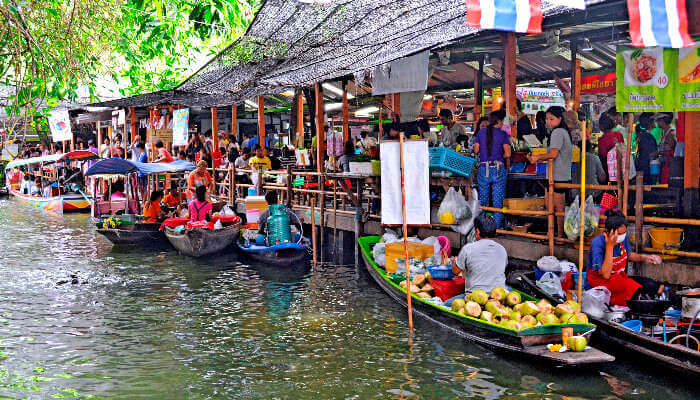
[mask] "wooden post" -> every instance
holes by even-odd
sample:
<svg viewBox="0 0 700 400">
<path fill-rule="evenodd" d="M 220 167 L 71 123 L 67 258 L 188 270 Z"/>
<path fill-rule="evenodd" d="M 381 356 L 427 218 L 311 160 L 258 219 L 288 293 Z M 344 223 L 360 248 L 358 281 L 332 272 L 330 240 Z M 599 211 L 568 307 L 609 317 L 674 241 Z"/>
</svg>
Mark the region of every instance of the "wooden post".
<svg viewBox="0 0 700 400">
<path fill-rule="evenodd" d="M 627 126 L 628 132 L 628 137 L 626 141 L 626 145 L 624 170 L 624 179 L 623 183 L 624 187 L 623 199 L 623 213 L 626 217 L 628 208 L 629 188 L 630 162 L 631 164 L 631 136 L 634 131 L 634 113 L 628 113 L 628 122 Z M 618 181 L 620 175 L 618 171 Z"/>
<path fill-rule="evenodd" d="M 287 167 L 287 200 L 286 205 L 288 209 L 291 209 L 292 205 L 293 189 L 293 178 L 292 167 L 291 165 Z"/>
<path fill-rule="evenodd" d="M 481 115 L 482 111 L 482 107 L 483 71 L 483 57 L 479 59 L 478 70 L 474 71 L 476 75 L 474 81 L 474 98 L 475 103 L 473 111 L 474 115 L 474 123 L 473 132 L 477 132 L 478 128 L 476 125 Z"/>
<path fill-rule="evenodd" d="M 643 240 L 644 236 L 643 229 L 643 193 L 644 189 L 643 184 L 643 172 L 640 170 L 637 174 L 635 189 L 635 242 L 634 244 L 636 253 L 641 253 L 643 248 Z"/>
<path fill-rule="evenodd" d="M 266 134 L 265 129 L 265 119 L 264 96 L 258 96 L 258 121 L 259 143 L 260 147 L 264 149 L 265 147 L 265 138 Z"/>
<path fill-rule="evenodd" d="M 515 116 L 516 114 L 516 38 L 515 33 L 511 32 L 501 33 L 505 57 L 504 63 L 504 86 L 502 96 L 504 96 L 507 108 L 506 111 L 508 115 Z"/>
<path fill-rule="evenodd" d="M 213 150 L 214 151 L 218 151 L 218 117 L 217 108 L 212 106 L 211 110 L 212 128 Z"/>
<path fill-rule="evenodd" d="M 383 115 L 384 103 L 382 100 L 379 105 L 379 112 L 378 117 L 379 123 L 378 121 L 379 127 L 379 137 L 380 141 L 383 136 Z"/>
<path fill-rule="evenodd" d="M 394 93 L 391 95 L 392 103 L 393 120 L 396 121 L 401 118 L 400 117 L 401 112 L 400 97 L 400 93 Z"/>
<path fill-rule="evenodd" d="M 316 158 L 317 162 L 317 172 L 321 173 L 324 169 L 325 151 L 325 141 L 324 118 L 323 95 L 320 83 L 315 83 L 315 89 L 316 125 L 317 140 L 316 138 L 317 152 Z"/>
<path fill-rule="evenodd" d="M 578 269 L 579 277 L 583 277 L 584 263 L 584 229 L 585 223 L 584 218 L 586 191 L 586 154 L 585 150 L 581 152 L 580 164 L 579 164 L 581 180 L 580 181 L 580 209 L 579 232 L 579 240 Z M 582 302 L 583 278 L 578 279 L 577 296 L 577 300 L 580 304 L 581 300 Z M 582 149 L 586 149 L 586 135 L 582 134 Z"/>
<path fill-rule="evenodd" d="M 349 106 L 348 102 L 347 83 L 345 80 L 343 83 L 343 97 L 342 101 L 343 113 L 343 141 L 344 143 L 348 141 L 350 136 L 349 127 Z"/>
<path fill-rule="evenodd" d="M 101 121 L 97 121 L 96 123 L 97 137 L 98 142 L 97 144 L 98 154 L 101 158 L 100 150 L 103 140 L 102 136 Z"/>
<path fill-rule="evenodd" d="M 554 255 L 554 238 L 555 220 L 554 195 L 554 181 L 553 160 L 548 160 L 547 163 L 548 183 L 547 200 L 547 209 L 548 231 L 549 253 L 550 257 Z"/>
<path fill-rule="evenodd" d="M 400 158 L 401 180 L 402 208 L 402 228 L 403 232 L 404 258 L 406 281 L 406 286 L 407 302 L 409 326 L 409 331 L 413 331 L 412 305 L 411 302 L 411 292 L 410 288 L 411 284 L 409 255 L 408 248 L 408 237 L 406 215 L 405 175 L 404 154 L 404 137 L 403 133 L 399 133 L 400 147 Z"/>
<path fill-rule="evenodd" d="M 700 161 L 700 112 L 694 111 L 692 112 L 685 112 L 685 134 L 684 165 L 684 213 L 686 217 L 691 217 L 693 213 L 693 209 L 698 202 L 698 193 Z"/>
<path fill-rule="evenodd" d="M 303 94 L 300 90 L 296 97 L 297 105 L 298 103 L 297 110 L 297 148 L 303 148 L 304 138 L 304 128 L 303 99 Z"/>
<path fill-rule="evenodd" d="M 231 134 L 234 136 L 235 140 L 238 140 L 238 132 L 237 111 L 237 105 L 235 104 L 233 106 L 232 104 L 232 109 L 231 130 Z"/>
<path fill-rule="evenodd" d="M 130 129 L 131 133 L 130 138 L 132 143 L 137 133 L 137 125 L 136 120 L 135 107 L 130 107 Z M 125 144 L 129 142 L 125 137 Z"/>
<path fill-rule="evenodd" d="M 315 195 L 312 195 L 310 199 L 311 224 L 312 231 L 311 233 L 312 247 L 312 263 L 314 272 L 316 271 L 317 257 L 317 247 L 315 217 Z"/>
<path fill-rule="evenodd" d="M 107 127 L 107 133 L 110 140 L 109 153 L 109 157 L 112 158 L 113 156 L 113 151 L 112 151 L 114 143 L 113 142 L 112 127 L 110 123 Z"/>
<path fill-rule="evenodd" d="M 62 141 L 62 150 L 65 155 L 66 151 L 66 141 L 64 141 L 66 140 Z"/>
<path fill-rule="evenodd" d="M 320 219 L 320 225 L 319 227 L 320 237 L 321 261 L 324 262 L 323 251 L 324 247 L 325 235 L 325 226 L 326 222 L 325 217 L 325 173 L 321 173 L 319 177 L 320 181 L 319 183 L 320 197 L 319 203 Z"/>
<path fill-rule="evenodd" d="M 229 193 L 229 202 L 234 210 L 236 209 L 234 201 L 234 192 L 233 192 L 235 176 L 234 173 L 234 167 L 235 169 L 234 163 L 230 162 L 232 163 L 227 164 L 229 165 L 229 169 L 228 173 L 229 177 L 229 185 L 228 189 Z"/>
</svg>

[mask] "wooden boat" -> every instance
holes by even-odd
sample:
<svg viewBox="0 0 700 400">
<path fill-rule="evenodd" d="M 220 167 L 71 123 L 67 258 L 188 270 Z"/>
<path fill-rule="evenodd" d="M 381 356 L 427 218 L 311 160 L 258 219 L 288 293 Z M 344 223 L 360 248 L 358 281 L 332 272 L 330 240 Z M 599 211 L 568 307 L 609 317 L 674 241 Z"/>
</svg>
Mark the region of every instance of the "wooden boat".
<svg viewBox="0 0 700 400">
<path fill-rule="evenodd" d="M 32 207 L 55 212 L 89 212 L 91 208 L 92 202 L 88 197 L 81 192 L 77 193 L 57 194 L 50 197 L 32 196 L 19 192 L 19 184 L 11 184 L 8 180 L 7 185 L 9 193 L 21 203 Z M 5 167 L 6 170 L 34 164 L 44 165 L 59 162 L 84 161 L 100 158 L 99 156 L 89 151 L 80 150 L 66 153 L 25 159 L 19 159 L 9 162 Z M 6 173 L 6 179 L 9 179 L 9 174 Z"/>
<path fill-rule="evenodd" d="M 617 322 L 610 322 L 604 319 L 589 316 L 589 320 L 595 324 L 597 328 L 594 334 L 595 340 L 613 353 L 651 361 L 655 367 L 662 365 L 672 370 L 700 378 L 700 352 L 685 347 L 681 345 L 673 345 L 627 328 Z M 522 290 L 542 298 L 546 298 L 554 304 L 562 302 L 552 297 L 537 287 L 534 277 L 534 272 L 519 272 L 512 275 L 509 280 Z"/>
<path fill-rule="evenodd" d="M 508 353 L 534 361 L 557 366 L 576 366 L 612 362 L 615 358 L 593 347 L 583 352 L 550 352 L 545 344 L 561 342 L 561 328 L 565 326 L 573 328 L 575 334 L 582 334 L 589 337 L 595 326 L 591 324 L 557 324 L 533 327 L 517 331 L 506 328 L 494 323 L 456 313 L 445 307 L 436 305 L 415 295 L 412 298 L 412 307 L 415 314 L 451 331 L 464 339 L 481 344 L 496 351 Z M 371 247 L 382 238 L 378 236 L 360 237 L 359 243 L 364 261 L 368 272 L 380 287 L 390 296 L 402 305 L 407 306 L 406 291 L 389 279 L 385 271 L 373 261 Z M 531 297 L 522 293 L 523 300 L 535 300 Z"/>
<path fill-rule="evenodd" d="M 170 246 L 169 242 L 165 236 L 164 232 L 160 229 L 161 223 L 154 223 L 138 222 L 130 225 L 123 225 L 117 228 L 97 228 L 97 232 L 106 238 L 116 246 L 128 248 L 139 247 L 157 248 Z"/>
<path fill-rule="evenodd" d="M 182 254 L 194 257 L 200 257 L 221 252 L 229 248 L 231 248 L 239 233 L 240 225 L 240 219 L 237 223 L 218 229 L 195 228 L 189 229 L 177 230 L 168 226 L 164 227 L 166 239 Z"/>
<path fill-rule="evenodd" d="M 237 245 L 246 257 L 261 263 L 270 264 L 280 266 L 293 266 L 307 259 L 310 253 L 309 240 L 303 237 L 300 243 L 282 243 L 272 246 L 263 246 L 247 243 L 241 240 L 237 241 Z"/>
</svg>

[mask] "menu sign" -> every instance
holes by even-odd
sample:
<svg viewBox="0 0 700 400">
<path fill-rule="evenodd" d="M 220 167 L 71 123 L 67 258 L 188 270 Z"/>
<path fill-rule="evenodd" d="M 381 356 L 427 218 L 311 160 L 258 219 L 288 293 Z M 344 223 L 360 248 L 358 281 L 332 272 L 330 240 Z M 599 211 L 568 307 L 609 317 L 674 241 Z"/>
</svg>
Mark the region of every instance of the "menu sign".
<svg viewBox="0 0 700 400">
<path fill-rule="evenodd" d="M 516 90 L 516 97 L 521 101 L 523 112 L 527 114 L 535 114 L 539 111 L 545 111 L 552 106 L 560 106 L 565 107 L 566 103 L 563 93 L 559 89 L 530 87 L 518 87 Z"/>
<path fill-rule="evenodd" d="M 678 49 L 678 97 L 677 111 L 696 111 L 700 110 L 700 45 L 691 47 Z"/>
<path fill-rule="evenodd" d="M 617 70 L 617 79 L 616 104 L 618 111 L 630 112 L 647 111 L 651 112 L 664 111 L 673 111 L 676 107 L 676 87 L 678 68 L 678 57 L 677 50 L 657 47 L 650 48 L 618 49 L 616 66 Z"/>
</svg>

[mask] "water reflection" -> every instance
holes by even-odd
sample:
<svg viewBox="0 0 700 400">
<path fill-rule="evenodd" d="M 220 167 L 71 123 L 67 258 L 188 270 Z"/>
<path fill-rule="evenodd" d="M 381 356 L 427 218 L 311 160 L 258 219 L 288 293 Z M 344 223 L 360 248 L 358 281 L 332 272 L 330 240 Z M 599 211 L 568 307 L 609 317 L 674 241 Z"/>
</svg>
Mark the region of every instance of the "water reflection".
<svg viewBox="0 0 700 400">
<path fill-rule="evenodd" d="M 409 345 L 405 311 L 379 290 L 364 271 L 351 266 L 320 266 L 314 275 L 307 264 L 286 270 L 263 265 L 250 265 L 233 253 L 203 261 L 181 256 L 173 251 L 120 253 L 94 231 L 85 215 L 50 215 L 5 201 L 0 203 L 0 397 L 37 398 L 92 395 L 119 398 L 367 399 L 420 398 L 656 398 L 676 399 L 693 398 L 693 392 L 679 383 L 649 377 L 629 363 L 604 368 L 578 371 L 550 370 L 497 354 L 466 342 L 418 318 L 414 335 Z"/>
</svg>

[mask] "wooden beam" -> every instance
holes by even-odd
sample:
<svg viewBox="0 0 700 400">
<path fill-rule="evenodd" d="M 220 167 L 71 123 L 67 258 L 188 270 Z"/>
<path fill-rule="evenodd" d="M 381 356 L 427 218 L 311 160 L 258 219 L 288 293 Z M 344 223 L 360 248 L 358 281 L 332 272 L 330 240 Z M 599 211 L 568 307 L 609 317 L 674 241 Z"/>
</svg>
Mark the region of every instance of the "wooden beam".
<svg viewBox="0 0 700 400">
<path fill-rule="evenodd" d="M 348 141 L 350 136 L 349 127 L 349 106 L 348 102 L 347 83 L 345 80 L 343 83 L 343 97 L 342 101 L 343 105 L 343 141 L 344 143 Z"/>
<path fill-rule="evenodd" d="M 503 46 L 504 46 L 504 84 L 502 95 L 504 97 L 507 108 L 506 112 L 512 116 L 516 116 L 516 38 L 515 33 L 509 32 L 501 34 Z"/>
<path fill-rule="evenodd" d="M 102 145 L 103 140 L 102 135 L 101 122 L 97 120 L 96 125 L 97 135 L 97 139 L 98 143 L 97 144 L 98 154 L 101 158 L 101 154 L 100 149 Z"/>
<path fill-rule="evenodd" d="M 231 133 L 237 141 L 238 139 L 238 132 L 237 111 L 237 105 L 235 104 L 233 105 L 232 106 L 232 112 L 231 129 Z"/>
<path fill-rule="evenodd" d="M 258 96 L 258 124 L 259 140 L 259 144 L 264 150 L 265 146 L 265 138 L 266 134 L 265 129 L 265 119 L 264 96 Z"/>
<path fill-rule="evenodd" d="M 304 138 L 304 119 L 303 108 L 304 100 L 303 91 L 298 91 L 300 92 L 296 95 L 297 107 L 297 142 L 298 148 L 303 148 Z"/>
<path fill-rule="evenodd" d="M 400 93 L 393 93 L 392 95 L 391 93 L 392 111 L 393 115 L 392 120 L 396 121 L 400 119 L 401 112 L 400 99 Z"/>
<path fill-rule="evenodd" d="M 324 172 L 325 148 L 325 142 L 324 117 L 323 94 L 320 83 L 316 83 L 314 86 L 315 90 L 316 122 L 315 120 L 317 137 L 316 141 L 317 149 L 316 161 L 317 165 L 317 172 Z"/>
<path fill-rule="evenodd" d="M 213 147 L 212 151 L 218 151 L 218 115 L 217 108 L 215 107 L 211 107 L 210 112 L 211 110 L 212 131 Z"/>
<path fill-rule="evenodd" d="M 685 112 L 685 139 L 684 162 L 684 189 L 698 188 L 699 181 L 700 155 L 700 111 Z"/>
<path fill-rule="evenodd" d="M 483 98 L 482 94 L 483 86 L 483 75 L 484 61 L 482 56 L 479 60 L 478 68 L 475 72 L 474 87 L 474 96 L 475 100 L 474 113 L 474 117 L 475 123 L 480 118 L 482 110 Z M 476 132 L 478 127 L 474 126 L 474 132 Z"/>
<path fill-rule="evenodd" d="M 130 129 L 131 133 L 130 138 L 132 143 L 135 136 L 137 133 L 137 125 L 136 120 L 135 107 L 130 107 Z M 125 139 L 125 144 L 129 142 Z"/>
<path fill-rule="evenodd" d="M 577 52 L 577 48 L 575 44 L 572 44 L 572 73 L 571 86 L 573 105 L 573 110 L 577 112 L 580 106 L 581 92 L 581 60 L 576 57 Z"/>
</svg>

